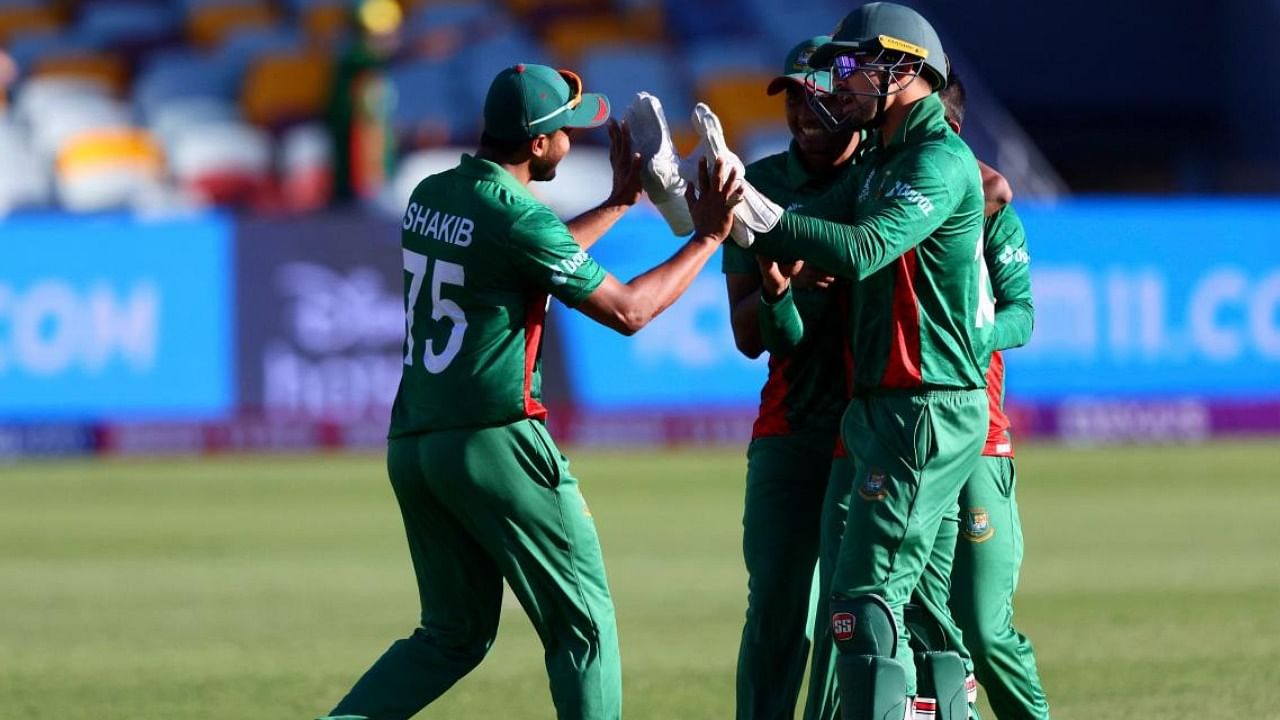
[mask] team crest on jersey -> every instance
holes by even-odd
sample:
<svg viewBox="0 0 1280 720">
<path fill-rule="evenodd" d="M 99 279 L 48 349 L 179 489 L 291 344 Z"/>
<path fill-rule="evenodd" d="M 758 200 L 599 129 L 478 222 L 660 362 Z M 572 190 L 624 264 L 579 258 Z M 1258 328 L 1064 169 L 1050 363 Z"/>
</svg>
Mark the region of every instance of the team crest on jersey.
<svg viewBox="0 0 1280 720">
<path fill-rule="evenodd" d="M 994 534 L 994 528 L 990 526 L 989 513 L 985 508 L 970 508 L 964 514 L 962 521 L 962 533 L 970 542 L 984 542 Z"/>
<path fill-rule="evenodd" d="M 872 469 L 868 473 L 865 479 L 859 488 L 858 493 L 861 498 L 868 501 L 882 501 L 887 495 L 887 491 L 886 487 L 887 479 L 883 471 Z"/>
</svg>

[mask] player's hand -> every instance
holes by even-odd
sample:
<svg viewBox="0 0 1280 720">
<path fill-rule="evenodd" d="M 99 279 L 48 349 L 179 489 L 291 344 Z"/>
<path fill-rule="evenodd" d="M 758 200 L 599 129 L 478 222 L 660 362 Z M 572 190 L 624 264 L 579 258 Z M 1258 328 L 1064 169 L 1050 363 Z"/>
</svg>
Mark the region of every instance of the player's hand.
<svg viewBox="0 0 1280 720">
<path fill-rule="evenodd" d="M 695 228 L 695 234 L 699 236 L 711 236 L 722 243 L 732 230 L 734 218 L 734 207 L 742 201 L 741 183 L 736 169 L 726 169 L 722 161 L 717 160 L 713 167 L 709 168 L 707 159 L 703 158 L 699 164 L 698 181 L 695 188 L 692 184 L 686 191 L 686 197 Z"/>
<path fill-rule="evenodd" d="M 607 128 L 610 139 L 610 161 L 613 173 L 611 193 L 606 204 L 632 206 L 638 201 L 643 190 L 642 184 L 644 172 L 644 164 L 642 156 L 632 150 L 631 137 L 625 123 L 619 123 L 611 118 Z"/>
<path fill-rule="evenodd" d="M 1012 202 L 1013 194 L 1011 187 L 1006 178 L 993 168 L 980 161 L 979 165 L 983 188 L 984 200 L 984 217 L 990 217 L 1007 205 Z"/>
<path fill-rule="evenodd" d="M 808 290 L 829 288 L 837 280 L 834 276 L 821 269 L 808 264 L 800 263 L 800 267 L 790 276 L 794 281 L 796 289 Z"/>
<path fill-rule="evenodd" d="M 792 279 L 802 272 L 806 264 L 802 261 L 782 262 L 759 256 L 755 256 L 761 272 L 762 281 L 761 292 L 763 297 L 769 301 L 775 301 L 783 294 L 792 283 Z"/>
</svg>

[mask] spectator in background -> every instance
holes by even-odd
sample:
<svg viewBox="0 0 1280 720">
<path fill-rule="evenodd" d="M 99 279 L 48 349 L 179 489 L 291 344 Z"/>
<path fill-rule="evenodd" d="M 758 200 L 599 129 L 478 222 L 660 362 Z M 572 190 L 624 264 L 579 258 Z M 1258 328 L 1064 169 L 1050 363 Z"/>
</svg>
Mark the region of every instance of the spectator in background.
<svg viewBox="0 0 1280 720">
<path fill-rule="evenodd" d="M 340 203 L 358 198 L 369 199 L 375 196 L 387 179 L 395 159 L 395 139 L 390 130 L 390 116 L 394 98 L 384 73 L 386 66 L 402 46 L 400 31 L 404 15 L 395 0 L 364 0 L 355 7 L 353 20 L 359 36 L 338 60 L 328 119 L 334 142 L 334 201 Z"/>
<path fill-rule="evenodd" d="M 9 89 L 14 83 L 17 77 L 17 67 L 12 57 L 4 50 L 0 48 L 0 111 L 7 111 L 9 99 L 8 94 Z"/>
</svg>

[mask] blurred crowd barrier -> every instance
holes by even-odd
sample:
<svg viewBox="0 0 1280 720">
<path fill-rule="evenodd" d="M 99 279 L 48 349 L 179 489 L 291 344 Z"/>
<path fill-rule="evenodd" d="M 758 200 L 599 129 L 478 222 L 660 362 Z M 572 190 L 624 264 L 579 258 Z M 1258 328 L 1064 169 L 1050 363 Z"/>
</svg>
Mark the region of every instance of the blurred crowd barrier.
<svg viewBox="0 0 1280 720">
<path fill-rule="evenodd" d="M 201 214 L 175 219 L 141 219 L 134 216 L 23 215 L 0 226 L 0 455 L 189 452 L 247 449 L 371 448 L 381 445 L 402 362 L 403 308 L 397 222 L 377 212 L 335 212 L 292 219 Z M 1044 436 L 1083 442 L 1143 440 L 1194 441 L 1219 434 L 1280 431 L 1280 250 L 1272 238 L 1280 220 L 1280 201 L 1075 199 L 1054 204 L 1019 204 L 1030 239 L 1038 328 L 1029 346 L 1008 353 L 1008 404 L 1019 437 Z M 615 445 L 746 441 L 765 373 L 764 360 L 749 361 L 734 350 L 719 263 L 713 261 L 676 304 L 635 338 L 624 338 L 554 304 L 544 354 L 545 391 L 555 431 L 568 442 Z M 592 252 L 612 272 L 626 279 L 670 255 L 676 243 L 651 207 L 636 207 Z"/>
</svg>

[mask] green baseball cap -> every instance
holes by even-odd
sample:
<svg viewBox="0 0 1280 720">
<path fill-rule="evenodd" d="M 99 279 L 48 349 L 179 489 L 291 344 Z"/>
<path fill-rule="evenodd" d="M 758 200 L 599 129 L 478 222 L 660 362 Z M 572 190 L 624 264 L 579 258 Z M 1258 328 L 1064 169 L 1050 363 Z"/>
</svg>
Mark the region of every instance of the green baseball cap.
<svg viewBox="0 0 1280 720">
<path fill-rule="evenodd" d="M 494 137 L 507 140 L 531 139 L 541 134 L 549 134 L 561 128 L 592 128 L 604 124 L 610 116 L 610 104 L 604 94 L 584 93 L 581 77 L 572 72 L 535 64 L 518 64 L 500 71 L 490 85 L 484 105 L 484 132 Z"/>
<path fill-rule="evenodd" d="M 803 87 L 812 86 L 820 91 L 831 92 L 833 85 L 829 70 L 814 70 L 810 64 L 810 60 L 818 48 L 832 41 L 831 36 L 823 35 L 810 38 L 798 44 L 787 54 L 784 64 L 782 74 L 772 80 L 767 87 L 767 95 L 774 95 L 783 91 L 788 83 L 795 83 Z"/>
<path fill-rule="evenodd" d="M 892 2 L 873 2 L 858 7 L 842 19 L 833 32 L 831 41 L 813 53 L 811 62 L 820 67 L 831 65 L 837 55 L 855 51 L 874 52 L 882 49 L 897 51 L 923 59 L 925 73 L 936 91 L 945 87 L 948 73 L 948 61 L 940 39 L 931 24 L 915 10 Z"/>
</svg>

